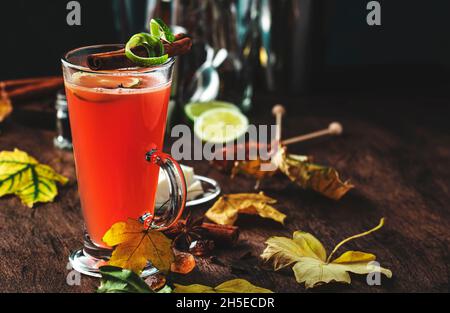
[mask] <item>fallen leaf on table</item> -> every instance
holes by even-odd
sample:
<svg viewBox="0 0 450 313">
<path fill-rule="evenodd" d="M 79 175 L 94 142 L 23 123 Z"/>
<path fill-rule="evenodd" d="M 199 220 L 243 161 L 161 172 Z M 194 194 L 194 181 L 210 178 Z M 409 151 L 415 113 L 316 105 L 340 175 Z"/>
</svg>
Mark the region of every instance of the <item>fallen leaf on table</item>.
<svg viewBox="0 0 450 313">
<path fill-rule="evenodd" d="M 281 223 L 284 223 L 286 215 L 280 212 L 271 205 L 277 202 L 275 199 L 268 197 L 262 192 L 258 193 L 245 193 L 222 195 L 205 214 L 206 217 L 217 224 L 226 225 L 233 225 L 237 219 L 240 213 L 254 215 L 258 215 L 264 218 L 269 218 Z"/>
<path fill-rule="evenodd" d="M 208 286 L 197 284 L 190 285 L 186 286 L 177 284 L 174 284 L 175 288 L 173 292 L 176 293 L 272 293 L 271 290 L 259 287 L 252 284 L 246 280 L 242 279 L 234 279 L 225 282 L 213 288 Z"/>
<path fill-rule="evenodd" d="M 195 259 L 193 255 L 189 253 L 184 253 L 182 252 L 175 255 L 175 260 L 171 265 L 171 272 L 182 274 L 187 274 L 191 272 L 195 267 L 196 263 Z"/>
<path fill-rule="evenodd" d="M 102 275 L 100 287 L 98 287 L 97 292 L 100 293 L 152 293 L 154 292 L 137 274 L 132 271 L 127 269 L 123 269 L 119 267 L 111 266 L 101 266 L 100 269 L 100 274 Z"/>
<path fill-rule="evenodd" d="M 129 219 L 125 222 L 117 222 L 104 234 L 103 241 L 111 247 L 115 247 L 111 257 L 108 263 L 109 265 L 129 269 L 138 274 L 142 271 L 149 260 L 159 271 L 165 272 L 169 270 L 172 262 L 174 261 L 174 256 L 171 245 L 171 240 L 166 237 L 163 233 L 146 227 L 139 221 L 133 219 Z"/>
<path fill-rule="evenodd" d="M 31 208 L 36 202 L 49 202 L 53 200 L 58 193 L 56 183 L 66 184 L 69 179 L 55 172 L 50 166 L 38 163 L 38 161 L 24 152 L 17 149 L 13 151 L 4 151 L 0 152 L 0 197 L 9 194 L 14 194 L 18 196 L 24 204 Z"/>
<path fill-rule="evenodd" d="M 164 276 L 157 274 L 150 276 L 152 278 L 156 277 L 159 279 L 150 286 L 147 282 L 148 279 L 144 281 L 141 277 L 132 271 L 127 269 L 123 269 L 119 267 L 111 266 L 103 266 L 99 268 L 101 276 L 100 285 L 97 289 L 97 293 L 167 293 L 171 293 L 172 289 L 167 285 L 165 285 L 166 281 Z"/>
<path fill-rule="evenodd" d="M 285 153 L 285 149 L 281 149 L 280 156 L 278 156 L 277 162 L 279 170 L 283 173 L 293 182 L 305 189 L 311 189 L 322 194 L 327 197 L 335 200 L 339 200 L 343 196 L 351 189 L 355 187 L 347 181 L 343 182 L 339 177 L 338 172 L 333 168 L 323 166 L 308 162 L 308 158 L 304 156 L 289 154 Z"/>
<path fill-rule="evenodd" d="M 261 165 L 270 163 L 267 161 L 263 161 L 258 158 L 256 160 L 240 161 L 235 162 L 234 166 L 231 170 L 231 176 L 232 178 L 238 174 L 243 173 L 251 176 L 259 180 L 267 177 L 272 176 L 276 173 L 276 170 L 272 171 L 265 170 L 265 171 L 261 170 Z"/>
<path fill-rule="evenodd" d="M 287 176 L 293 182 L 304 189 L 311 189 L 331 199 L 338 200 L 347 193 L 351 189 L 355 187 L 347 181 L 342 181 L 339 177 L 338 172 L 333 168 L 327 167 L 312 163 L 309 157 L 300 155 L 290 154 L 286 153 L 286 148 L 279 148 L 271 160 L 264 161 L 258 158 L 254 160 L 238 161 L 234 162 L 234 165 L 231 170 L 231 178 L 242 173 L 257 179 L 255 188 L 258 189 L 262 179 L 272 176 L 279 171 Z M 262 166 L 265 166 L 265 170 L 262 170 Z"/>
<path fill-rule="evenodd" d="M 274 270 L 278 270 L 294 264 L 293 268 L 294 274 L 298 283 L 305 283 L 305 288 L 312 288 L 321 284 L 333 281 L 351 284 L 351 280 L 349 272 L 360 274 L 366 274 L 374 272 L 380 272 L 388 277 L 392 277 L 392 272 L 371 262 L 376 260 L 376 256 L 372 254 L 358 251 L 348 251 L 344 253 L 339 257 L 331 261 L 333 254 L 344 244 L 353 239 L 365 236 L 381 228 L 384 224 L 384 219 L 381 219 L 379 225 L 372 229 L 363 233 L 349 237 L 338 244 L 327 258 L 325 249 L 319 240 L 309 233 L 298 231 L 294 232 L 293 238 L 281 237 L 271 237 L 266 241 L 267 247 L 261 255 L 262 259 L 273 264 Z"/>
</svg>

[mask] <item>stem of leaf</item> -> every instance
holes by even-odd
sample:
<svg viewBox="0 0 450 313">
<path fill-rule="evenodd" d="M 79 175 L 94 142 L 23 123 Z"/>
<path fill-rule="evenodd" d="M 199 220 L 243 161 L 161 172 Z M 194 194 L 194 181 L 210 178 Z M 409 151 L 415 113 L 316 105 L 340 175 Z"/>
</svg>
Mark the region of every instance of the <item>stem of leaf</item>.
<svg viewBox="0 0 450 313">
<path fill-rule="evenodd" d="M 354 239 L 365 236 L 383 227 L 384 223 L 384 218 L 381 218 L 381 219 L 378 225 L 375 227 L 365 232 L 349 237 L 345 239 L 335 246 L 335 247 L 328 257 L 326 261 L 328 263 L 330 263 L 330 261 L 335 252 L 343 245 L 348 242 Z"/>
</svg>

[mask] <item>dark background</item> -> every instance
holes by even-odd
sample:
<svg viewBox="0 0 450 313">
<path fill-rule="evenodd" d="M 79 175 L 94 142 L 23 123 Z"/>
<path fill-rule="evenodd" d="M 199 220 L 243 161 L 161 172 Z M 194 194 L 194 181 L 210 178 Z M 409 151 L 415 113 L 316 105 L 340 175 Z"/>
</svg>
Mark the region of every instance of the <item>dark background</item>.
<svg viewBox="0 0 450 313">
<path fill-rule="evenodd" d="M 313 73 L 315 85 L 334 91 L 343 90 L 373 92 L 379 90 L 401 94 L 406 92 L 415 93 L 441 93 L 446 94 L 449 86 L 450 62 L 450 2 L 446 1 L 401 0 L 391 1 L 379 1 L 381 5 L 381 26 L 367 26 L 364 11 L 368 1 L 362 0 L 332 1 L 316 1 L 313 31 L 314 66 Z"/>
<path fill-rule="evenodd" d="M 255 79 L 260 89 L 255 92 L 251 121 L 256 125 L 266 125 L 274 122 L 271 110 L 275 103 L 282 103 L 288 111 L 283 122 L 283 137 L 288 138 L 323 128 L 333 121 L 342 122 L 345 130 L 342 137 L 324 138 L 288 147 L 290 152 L 314 156 L 318 163 L 335 167 L 344 179 L 349 179 L 357 187 L 337 203 L 296 187 L 283 177 L 274 177 L 263 183 L 264 192 L 277 198 L 279 207 L 288 217 L 285 228 L 266 219 L 238 218 L 242 241 L 237 247 L 220 249 L 217 256 L 227 264 L 238 262 L 250 251 L 253 258 L 238 267 L 221 266 L 204 259 L 193 273 L 174 280 L 183 284 L 200 283 L 216 285 L 228 279 L 240 277 L 277 292 L 304 292 L 305 288 L 296 282 L 290 270 L 274 272 L 255 267 L 264 248 L 264 241 L 270 236 L 290 236 L 299 229 L 313 233 L 323 242 L 329 252 L 341 239 L 373 227 L 380 217 L 386 217 L 386 226 L 379 232 L 349 243 L 348 249 L 374 253 L 382 264 L 393 271 L 395 275 L 380 286 L 368 286 L 363 276 L 352 275 L 352 285 L 327 285 L 313 291 L 336 292 L 449 292 L 448 272 L 450 239 L 449 220 L 450 135 L 448 131 L 450 63 L 448 1 L 382 0 L 382 27 L 369 27 L 366 23 L 366 0 L 272 0 L 276 18 L 277 86 L 270 94 L 265 90 L 264 76 L 255 71 Z M 17 197 L 0 198 L 0 292 L 92 292 L 98 285 L 98 280 L 83 277 L 81 288 L 66 285 L 68 254 L 82 245 L 82 219 L 72 152 L 54 149 L 55 123 L 54 100 L 14 106 L 12 117 L 1 125 L 0 150 L 12 150 L 17 146 L 71 179 L 69 185 L 61 189 L 57 201 L 32 210 L 21 205 Z M 128 29 L 117 27 L 123 17 L 119 6 L 132 1 L 82 0 L 82 26 L 66 26 L 66 0 L 41 1 L 1 0 L 0 5 L 1 48 L 0 80 L 60 73 L 60 57 L 65 51 L 82 45 L 123 41 L 145 24 L 144 1 L 133 0 L 135 19 Z M 216 170 L 206 161 L 195 161 L 195 172 L 217 180 L 226 194 L 254 190 L 254 180 L 239 175 L 232 181 L 228 175 Z M 293 33 L 292 3 L 310 5 L 308 30 L 299 34 Z M 292 43 L 303 45 L 305 50 L 293 54 Z M 196 209 L 199 215 L 207 209 L 206 205 Z M 305 70 L 304 76 L 295 74 L 301 69 Z M 309 94 L 294 95 L 300 90 Z"/>
<path fill-rule="evenodd" d="M 382 25 L 369 27 L 366 23 L 366 0 L 313 0 L 311 6 L 310 38 L 305 43 L 308 83 L 307 92 L 325 92 L 354 91 L 368 93 L 378 90 L 401 93 L 430 92 L 447 95 L 450 73 L 450 1 L 405 0 L 381 1 Z M 143 30 L 145 18 L 145 0 L 126 1 L 118 0 L 98 0 L 94 1 L 80 0 L 82 11 L 82 26 L 68 26 L 66 22 L 68 0 L 35 1 L 17 0 L 0 2 L 0 28 L 2 33 L 0 67 L 0 80 L 43 75 L 58 74 L 60 70 L 59 60 L 62 54 L 72 48 L 90 44 L 121 42 L 135 31 Z M 278 0 L 272 2 L 281 30 L 274 41 L 280 46 L 277 50 L 291 52 L 289 42 L 296 39 L 290 39 L 290 28 L 293 22 L 289 15 L 293 1 L 298 1 L 301 7 L 307 0 Z M 283 60 L 284 54 L 279 54 L 280 65 L 277 72 L 280 91 L 296 69 L 291 66 L 292 55 Z M 132 3 L 133 24 L 126 29 L 121 22 L 124 9 Z M 296 80 L 288 91 L 296 92 Z"/>
<path fill-rule="evenodd" d="M 0 6 L 0 27 L 2 34 L 2 43 L 0 67 L 0 79 L 9 79 L 44 75 L 57 74 L 61 72 L 60 59 L 64 52 L 79 46 L 100 43 L 110 43 L 117 42 L 118 38 L 113 17 L 112 1 L 107 0 L 85 1 L 79 1 L 81 5 L 81 26 L 68 26 L 66 22 L 67 13 L 66 6 L 69 1 L 54 0 L 46 1 L 37 1 L 16 0 L 12 1 L 1 1 Z"/>
</svg>

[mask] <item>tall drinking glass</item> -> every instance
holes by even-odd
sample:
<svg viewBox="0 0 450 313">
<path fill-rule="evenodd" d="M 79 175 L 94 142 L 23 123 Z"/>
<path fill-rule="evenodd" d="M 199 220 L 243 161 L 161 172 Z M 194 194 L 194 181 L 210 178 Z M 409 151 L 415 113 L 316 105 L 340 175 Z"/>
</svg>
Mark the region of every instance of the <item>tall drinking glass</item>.
<svg viewBox="0 0 450 313">
<path fill-rule="evenodd" d="M 62 60 L 63 71 L 72 133 L 79 194 L 86 227 L 83 249 L 73 252 L 69 258 L 73 268 L 83 273 L 93 276 L 99 276 L 98 269 L 110 255 L 112 247 L 107 246 L 102 240 L 103 235 L 114 223 L 139 218 L 148 221 L 161 230 L 175 223 L 184 209 L 186 198 L 186 185 L 181 168 L 173 158 L 161 152 L 166 123 L 167 107 L 169 101 L 174 58 L 161 65 L 147 68 L 137 68 L 106 71 L 92 71 L 87 66 L 87 56 L 91 54 L 116 50 L 124 47 L 119 45 L 103 45 L 79 48 L 68 52 Z M 170 183 L 170 198 L 166 207 L 155 210 L 155 197 L 158 181 L 159 168 L 163 169 Z M 149 264 L 142 275 L 151 274 L 155 269 Z"/>
</svg>

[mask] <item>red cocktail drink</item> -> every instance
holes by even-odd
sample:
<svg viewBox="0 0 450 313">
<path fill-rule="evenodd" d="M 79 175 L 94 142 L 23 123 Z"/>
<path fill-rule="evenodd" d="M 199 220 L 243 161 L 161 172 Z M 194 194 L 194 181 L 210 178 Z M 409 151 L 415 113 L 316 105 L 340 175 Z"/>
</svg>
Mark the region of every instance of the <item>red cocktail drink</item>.
<svg viewBox="0 0 450 313">
<path fill-rule="evenodd" d="M 87 231 L 84 248 L 73 253 L 69 258 L 74 268 L 83 273 L 98 276 L 98 267 L 102 260 L 107 259 L 112 247 L 108 247 L 101 239 L 114 223 L 145 217 L 145 221 L 161 229 L 174 223 L 180 216 L 185 204 L 186 188 L 181 169 L 174 159 L 162 152 L 173 65 L 175 59 L 170 59 L 165 63 L 154 67 L 123 69 L 107 71 L 91 71 L 86 66 L 86 56 L 94 53 L 117 49 L 117 46 L 94 46 L 74 50 L 68 53 L 63 61 L 63 70 L 68 103 L 80 200 Z M 167 207 L 155 213 L 155 197 L 160 167 L 165 172 L 169 179 L 171 194 Z"/>
<path fill-rule="evenodd" d="M 156 164 L 149 164 L 145 159 L 145 153 L 155 148 L 162 150 L 168 104 L 170 93 L 170 84 L 156 79 L 142 79 L 135 88 L 122 88 L 108 89 L 91 86 L 102 86 L 102 76 L 93 76 L 84 87 L 82 78 L 78 85 L 67 84 L 66 88 L 72 131 L 79 192 L 87 230 L 92 241 L 99 246 L 105 246 L 101 238 L 114 223 L 132 218 L 138 218 L 147 212 L 153 213 L 159 168 Z M 107 76 L 108 83 L 127 81 L 127 77 L 112 78 Z"/>
</svg>

